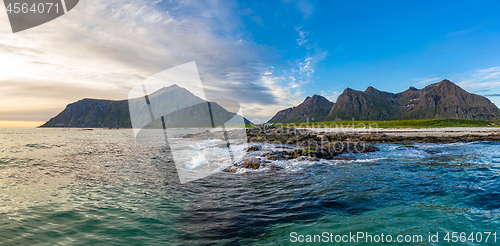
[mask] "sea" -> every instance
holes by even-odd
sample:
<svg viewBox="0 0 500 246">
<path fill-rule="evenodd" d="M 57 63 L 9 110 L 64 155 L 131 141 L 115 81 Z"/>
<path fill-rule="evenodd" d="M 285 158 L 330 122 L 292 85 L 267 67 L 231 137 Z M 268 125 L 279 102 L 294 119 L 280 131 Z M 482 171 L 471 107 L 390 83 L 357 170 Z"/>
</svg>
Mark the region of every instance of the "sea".
<svg viewBox="0 0 500 246">
<path fill-rule="evenodd" d="M 92 129 L 0 128 L 0 245 L 306 245 L 438 245 L 497 245 L 500 241 L 500 144 L 495 142 L 480 142 L 441 144 L 419 143 L 403 145 L 389 144 L 377 144 L 379 152 L 359 154 L 343 154 L 339 160 L 302 160 L 274 161 L 273 165 L 281 168 L 251 170 L 241 169 L 234 173 L 222 172 L 181 184 L 172 158 L 165 146 L 150 146 L 138 143 L 131 129 Z M 193 143 L 186 139 L 186 146 L 195 149 L 215 143 L 209 141 Z M 263 150 L 277 148 L 272 144 L 264 144 Z M 260 155 L 258 151 L 249 155 Z"/>
</svg>

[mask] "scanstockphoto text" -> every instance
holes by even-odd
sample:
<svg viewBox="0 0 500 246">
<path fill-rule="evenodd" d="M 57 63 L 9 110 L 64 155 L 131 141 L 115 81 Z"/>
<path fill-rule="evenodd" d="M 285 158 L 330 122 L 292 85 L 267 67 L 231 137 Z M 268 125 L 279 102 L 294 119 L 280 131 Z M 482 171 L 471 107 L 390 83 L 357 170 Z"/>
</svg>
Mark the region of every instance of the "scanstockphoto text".
<svg viewBox="0 0 500 246">
<path fill-rule="evenodd" d="M 441 242 L 462 244 L 467 243 L 497 243 L 497 232 L 493 231 L 465 232 L 429 232 L 425 234 L 400 234 L 392 235 L 388 233 L 351 232 L 344 234 L 336 234 L 326 231 L 319 234 L 300 234 L 296 232 L 291 232 L 289 235 L 289 241 L 292 243 L 355 243 L 367 243 L 371 244 L 375 243 L 379 244 L 394 243 L 422 243 L 426 242 L 431 243 L 437 243 Z"/>
</svg>

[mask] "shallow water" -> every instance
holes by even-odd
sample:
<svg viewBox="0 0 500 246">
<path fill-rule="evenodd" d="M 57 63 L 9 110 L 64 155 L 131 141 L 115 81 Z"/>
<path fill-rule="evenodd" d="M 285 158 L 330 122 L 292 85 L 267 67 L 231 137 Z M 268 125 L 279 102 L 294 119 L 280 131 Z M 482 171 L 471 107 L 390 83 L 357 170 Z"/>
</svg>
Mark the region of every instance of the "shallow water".
<svg viewBox="0 0 500 246">
<path fill-rule="evenodd" d="M 302 235 L 327 233 L 344 234 L 351 232 L 367 232 L 373 234 L 412 235 L 421 233 L 426 241 L 428 233 L 440 232 L 440 246 L 446 232 L 498 232 L 496 241 L 500 241 L 500 145 L 496 143 L 422 144 L 405 145 L 379 144 L 380 152 L 345 156 L 353 159 L 312 162 L 283 161 L 274 163 L 284 168 L 277 171 L 266 170 L 252 171 L 242 169 L 237 173 L 220 173 L 183 185 L 179 183 L 175 167 L 163 146 L 151 147 L 136 143 L 131 130 L 27 129 L 0 129 L 0 241 L 4 244 L 43 245 L 66 244 L 87 245 L 104 244 L 151 245 L 274 245 L 293 244 L 289 233 L 295 232 Z M 466 242 L 471 245 L 494 245 L 491 237 L 489 243 Z M 414 245 L 429 245 L 427 241 Z M 275 148 L 268 144 L 265 148 Z"/>
</svg>

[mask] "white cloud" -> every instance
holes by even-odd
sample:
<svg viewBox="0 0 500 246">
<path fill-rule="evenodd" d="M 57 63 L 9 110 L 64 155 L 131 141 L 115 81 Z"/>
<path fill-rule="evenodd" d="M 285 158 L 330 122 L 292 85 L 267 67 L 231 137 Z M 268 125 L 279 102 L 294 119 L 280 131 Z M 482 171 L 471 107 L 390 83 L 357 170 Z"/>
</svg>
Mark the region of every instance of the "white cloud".
<svg viewBox="0 0 500 246">
<path fill-rule="evenodd" d="M 0 31 L 0 66 L 2 70 L 0 77 L 0 112 L 8 107 L 15 97 L 19 107 L 30 108 L 27 112 L 37 112 L 39 104 L 52 110 L 36 120 L 45 120 L 61 110 L 66 104 L 85 97 L 106 97 L 110 99 L 124 99 L 132 86 L 139 81 L 156 73 L 187 62 L 196 61 L 203 81 L 207 88 L 207 98 L 223 96 L 238 100 L 243 105 L 263 105 L 276 103 L 274 95 L 265 84 L 258 83 L 265 72 L 261 54 L 272 53 L 269 49 L 242 39 L 244 35 L 238 32 L 239 18 L 232 14 L 232 5 L 218 2 L 186 1 L 174 1 L 170 2 L 138 0 L 83 0 L 72 10 L 62 17 L 38 27 L 15 34 L 11 33 L 5 12 L 0 9 Z M 37 94 L 34 84 L 42 86 L 52 93 Z M 12 81 L 21 81 L 17 87 L 12 87 Z"/>
<path fill-rule="evenodd" d="M 244 112 L 250 112 L 251 115 L 258 115 L 261 117 L 251 118 L 255 122 L 264 122 L 270 119 L 277 112 L 286 108 L 298 105 L 298 104 L 302 103 L 306 96 L 304 90 L 301 88 L 306 84 L 313 83 L 312 79 L 316 66 L 329 54 L 326 52 L 320 52 L 313 55 L 308 55 L 304 58 L 295 60 L 292 66 L 278 71 L 274 67 L 269 69 L 261 79 L 262 83 L 268 88 L 276 99 L 277 103 L 263 107 L 258 107 L 258 105 L 250 105 L 253 110 L 247 110 Z"/>
<path fill-rule="evenodd" d="M 459 74 L 452 77 L 452 81 L 456 81 L 457 84 L 464 88 L 464 89 L 483 94 L 498 93 L 500 92 L 500 67 L 489 67 L 491 68 L 480 69 L 469 73 Z"/>
<path fill-rule="evenodd" d="M 435 83 L 440 81 L 444 79 L 440 77 L 433 77 L 431 78 L 417 78 L 413 80 L 416 85 L 422 85 L 426 86 L 432 83 Z"/>
<path fill-rule="evenodd" d="M 303 18 L 306 19 L 308 19 L 312 14 L 314 10 L 314 6 L 313 5 L 310 1 L 306 0 L 284 0 L 285 3 L 293 2 L 298 10 L 303 14 Z"/>
<path fill-rule="evenodd" d="M 242 21 L 235 15 L 234 6 L 225 2 L 192 0 L 186 1 L 134 0 L 86 0 L 81 2 L 64 16 L 43 25 L 12 35 L 5 11 L 0 11 L 0 30 L 0 102 L 0 120 L 11 119 L 47 120 L 62 110 L 65 105 L 85 97 L 116 99 L 126 99 L 130 88 L 138 82 L 156 73 L 195 60 L 206 90 L 207 99 L 222 97 L 240 102 L 246 117 L 255 122 L 264 122 L 280 110 L 301 103 L 305 97 L 303 86 L 312 82 L 313 76 L 319 62 L 325 59 L 328 53 L 321 50 L 307 39 L 309 33 L 301 28 L 295 28 L 298 33 L 297 45 L 306 49 L 304 57 L 277 67 L 269 66 L 267 57 L 275 57 L 275 51 L 271 48 L 259 45 L 247 40 L 241 30 Z M 305 1 L 297 1 L 297 6 L 306 19 L 313 12 L 312 5 Z"/>
<path fill-rule="evenodd" d="M 295 30 L 299 33 L 299 37 L 300 38 L 296 39 L 298 46 L 302 46 L 308 42 L 308 39 L 307 41 L 306 36 L 310 33 L 303 31 L 301 27 L 296 27 Z"/>
<path fill-rule="evenodd" d="M 330 101 L 332 102 L 336 102 L 336 101 L 338 97 L 341 93 L 342 92 L 332 91 L 334 92 L 329 92 L 321 91 L 321 94 L 320 95 L 324 97 Z"/>
<path fill-rule="evenodd" d="M 299 83 L 303 84 L 312 82 L 311 79 L 316 67 L 318 63 L 325 59 L 328 53 L 328 52 L 324 51 L 322 52 L 318 52 L 312 55 L 307 55 L 304 59 L 300 59 L 296 61 L 296 64 L 298 69 L 293 71 L 296 72 L 299 76 Z"/>
<path fill-rule="evenodd" d="M 276 99 L 277 103 L 263 107 L 256 105 L 251 105 L 253 109 L 244 111 L 253 115 L 259 115 L 259 117 L 253 118 L 254 122 L 264 122 L 270 119 L 277 112 L 286 108 L 298 105 L 305 99 L 306 95 L 302 87 L 307 84 L 313 83 L 313 75 L 318 64 L 326 58 L 328 52 L 320 50 L 317 45 L 311 44 L 306 40 L 308 33 L 300 27 L 295 28 L 298 33 L 297 46 L 306 48 L 304 58 L 294 60 L 288 67 L 283 67 L 277 68 L 273 67 L 269 67 L 260 80 L 271 92 Z M 336 98 L 335 94 L 331 96 Z"/>
</svg>

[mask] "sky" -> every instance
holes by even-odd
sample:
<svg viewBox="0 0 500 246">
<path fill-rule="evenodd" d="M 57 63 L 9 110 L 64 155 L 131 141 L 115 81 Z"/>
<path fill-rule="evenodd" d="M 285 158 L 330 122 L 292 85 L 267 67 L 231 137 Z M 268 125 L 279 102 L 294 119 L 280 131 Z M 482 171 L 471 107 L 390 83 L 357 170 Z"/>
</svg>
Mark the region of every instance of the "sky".
<svg viewBox="0 0 500 246">
<path fill-rule="evenodd" d="M 208 98 L 222 97 L 238 101 L 241 105 L 244 116 L 256 123 L 265 122 L 279 110 L 300 104 L 308 95 L 319 94 L 334 102 L 346 87 L 364 91 L 369 85 L 381 90 L 397 93 L 411 86 L 420 88 L 447 78 L 470 92 L 486 96 L 493 102 L 500 106 L 500 14 L 500 1 L 339 1 L 287 0 L 277 1 L 121 0 L 80 0 L 79 4 L 68 13 L 48 23 L 17 33 L 12 33 L 4 6 L 0 5 L 0 126 L 26 126 L 39 124 L 58 114 L 68 104 L 84 98 L 126 99 L 129 91 L 136 84 L 161 71 L 195 60 Z"/>
</svg>

